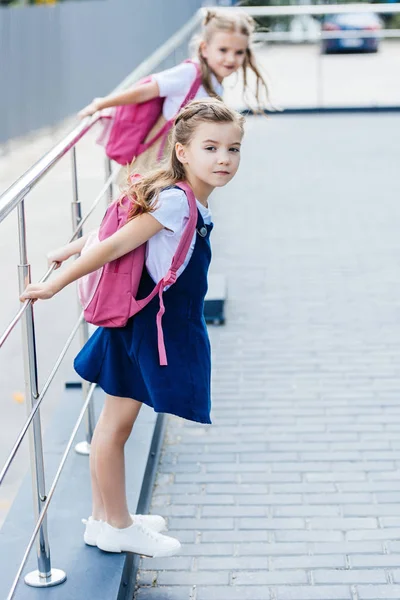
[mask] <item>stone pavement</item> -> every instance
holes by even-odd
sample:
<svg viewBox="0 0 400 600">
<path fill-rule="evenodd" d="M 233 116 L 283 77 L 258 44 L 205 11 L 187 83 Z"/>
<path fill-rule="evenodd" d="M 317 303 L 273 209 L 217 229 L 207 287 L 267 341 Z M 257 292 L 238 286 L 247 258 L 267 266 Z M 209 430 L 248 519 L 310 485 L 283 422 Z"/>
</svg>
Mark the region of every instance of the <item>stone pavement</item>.
<svg viewBox="0 0 400 600">
<path fill-rule="evenodd" d="M 400 125 L 400 115 L 327 115 L 249 119 L 241 172 L 230 186 L 218 192 L 212 206 L 215 219 L 213 271 L 227 274 L 229 294 L 226 326 L 210 330 L 213 349 L 213 426 L 203 426 L 170 417 L 151 510 L 168 516 L 169 530 L 183 542 L 182 555 L 167 559 L 143 559 L 135 600 L 383 600 L 400 599 L 400 328 L 399 324 L 400 188 L 398 161 L 392 134 Z"/>
</svg>

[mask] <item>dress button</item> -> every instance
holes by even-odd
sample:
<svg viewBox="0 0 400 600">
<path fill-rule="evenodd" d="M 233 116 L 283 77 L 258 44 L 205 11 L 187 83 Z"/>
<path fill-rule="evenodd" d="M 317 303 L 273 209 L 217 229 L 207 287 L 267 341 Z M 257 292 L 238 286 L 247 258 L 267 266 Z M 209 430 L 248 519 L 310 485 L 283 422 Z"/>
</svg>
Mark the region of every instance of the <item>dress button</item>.
<svg viewBox="0 0 400 600">
<path fill-rule="evenodd" d="M 197 230 L 200 236 L 204 238 L 205 236 L 206 238 L 207 232 L 207 228 L 204 226 L 202 227 L 198 230 Z"/>
</svg>

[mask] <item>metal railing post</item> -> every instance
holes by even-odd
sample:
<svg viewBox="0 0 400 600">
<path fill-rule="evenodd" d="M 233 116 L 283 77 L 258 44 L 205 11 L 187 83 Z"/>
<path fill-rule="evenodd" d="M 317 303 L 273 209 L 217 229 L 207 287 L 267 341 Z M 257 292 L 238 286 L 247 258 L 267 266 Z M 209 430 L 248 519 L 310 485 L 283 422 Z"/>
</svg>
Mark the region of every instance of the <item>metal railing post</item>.
<svg viewBox="0 0 400 600">
<path fill-rule="evenodd" d="M 79 200 L 77 171 L 76 152 L 75 145 L 71 150 L 72 189 L 73 195 L 73 200 L 71 204 L 72 212 L 72 226 L 74 232 L 82 219 L 81 204 Z M 94 431 L 95 421 L 93 402 L 91 401 L 88 406 L 85 416 L 85 423 L 86 441 L 80 442 L 75 446 L 75 451 L 79 454 L 86 455 L 90 455 L 90 447 Z M 89 337 L 89 328 L 87 322 L 83 320 L 80 326 L 80 342 L 82 347 L 88 341 Z M 85 401 L 89 390 L 90 384 L 83 380 L 82 385 L 83 401 Z M 82 311 L 82 307 L 78 304 L 79 316 Z M 82 228 L 77 237 L 82 237 L 83 233 Z"/>
<path fill-rule="evenodd" d="M 38 388 L 37 363 L 33 309 L 32 302 L 25 312 L 21 321 L 26 402 L 28 415 L 32 409 L 39 395 Z M 39 408 L 32 421 L 32 427 L 29 432 L 32 484 L 35 521 L 38 522 L 46 497 L 42 438 L 40 414 Z M 25 581 L 28 585 L 35 587 L 50 587 L 66 581 L 66 575 L 64 571 L 51 568 L 50 549 L 47 528 L 47 516 L 45 516 L 36 539 L 38 570 L 26 574 Z M 18 219 L 20 262 L 18 269 L 20 294 L 31 281 L 30 268 L 27 256 L 25 212 L 24 199 L 18 206 Z"/>
<path fill-rule="evenodd" d="M 317 63 L 316 76 L 317 80 L 316 85 L 316 99 L 318 108 L 322 108 L 324 103 L 323 76 L 323 58 L 321 46 L 317 52 Z"/>
<path fill-rule="evenodd" d="M 105 159 L 105 182 L 112 174 L 112 168 L 111 159 L 106 156 Z M 111 183 L 107 191 L 106 196 L 106 200 L 107 206 L 112 202 L 113 198 L 113 183 Z"/>
</svg>

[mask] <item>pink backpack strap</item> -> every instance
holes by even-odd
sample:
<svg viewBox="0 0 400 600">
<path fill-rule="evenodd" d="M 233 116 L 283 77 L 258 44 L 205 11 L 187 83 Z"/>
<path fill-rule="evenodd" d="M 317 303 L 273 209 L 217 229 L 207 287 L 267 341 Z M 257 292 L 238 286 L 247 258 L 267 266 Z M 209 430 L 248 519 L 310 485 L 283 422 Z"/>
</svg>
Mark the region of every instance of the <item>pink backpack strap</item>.
<svg viewBox="0 0 400 600">
<path fill-rule="evenodd" d="M 194 99 L 202 83 L 202 79 L 200 67 L 198 63 L 189 59 L 183 62 L 190 63 L 194 65 L 196 69 L 196 77 L 191 86 L 186 96 L 180 106 L 178 112 L 192 100 Z M 164 126 L 151 141 L 152 144 L 160 135 L 164 135 L 163 139 L 157 154 L 157 160 L 161 160 L 163 156 L 168 134 L 173 124 L 175 117 L 167 122 Z"/>
<path fill-rule="evenodd" d="M 202 83 L 202 79 L 200 67 L 199 63 L 198 63 L 189 59 L 183 62 L 189 63 L 194 65 L 196 70 L 196 77 L 191 86 L 186 96 L 181 105 L 179 111 L 187 104 L 194 99 Z"/>
<path fill-rule="evenodd" d="M 165 312 L 165 308 L 163 300 L 163 294 L 165 287 L 174 284 L 177 278 L 177 272 L 184 263 L 185 259 L 190 248 L 197 224 L 197 206 L 195 197 L 193 192 L 189 185 L 185 182 L 180 182 L 175 185 L 185 192 L 189 206 L 189 219 L 186 225 L 174 256 L 172 260 L 170 269 L 163 279 L 159 281 L 150 294 L 145 298 L 137 301 L 137 305 L 141 311 L 158 293 L 160 307 L 156 319 L 159 357 L 161 366 L 165 366 L 168 364 L 167 359 L 162 326 L 162 318 Z"/>
<path fill-rule="evenodd" d="M 160 365 L 164 366 L 168 365 L 166 353 L 162 325 L 162 320 L 165 310 L 163 299 L 164 288 L 168 285 L 175 283 L 177 276 L 177 272 L 184 262 L 190 248 L 194 233 L 195 233 L 197 222 L 197 206 L 195 197 L 193 192 L 189 185 L 183 181 L 175 185 L 183 190 L 187 197 L 189 205 L 189 219 L 182 235 L 168 272 L 164 278 L 157 286 L 159 295 L 160 308 L 156 318 L 159 356 L 160 360 Z"/>
<path fill-rule="evenodd" d="M 189 205 L 189 219 L 183 233 L 172 261 L 170 272 L 175 274 L 183 264 L 185 260 L 191 244 L 196 227 L 198 217 L 196 199 L 190 186 L 185 182 L 180 182 L 175 185 L 184 191 L 187 197 Z"/>
<path fill-rule="evenodd" d="M 141 151 L 144 152 L 158 140 L 162 135 L 164 138 L 157 154 L 157 161 L 162 158 L 168 134 L 173 124 L 176 114 L 173 118 L 166 122 L 162 128 L 147 142 L 142 145 Z M 189 90 L 178 111 L 195 97 L 202 83 L 201 73 L 199 64 L 189 59 L 183 62 L 192 63 L 196 69 L 196 77 Z"/>
</svg>

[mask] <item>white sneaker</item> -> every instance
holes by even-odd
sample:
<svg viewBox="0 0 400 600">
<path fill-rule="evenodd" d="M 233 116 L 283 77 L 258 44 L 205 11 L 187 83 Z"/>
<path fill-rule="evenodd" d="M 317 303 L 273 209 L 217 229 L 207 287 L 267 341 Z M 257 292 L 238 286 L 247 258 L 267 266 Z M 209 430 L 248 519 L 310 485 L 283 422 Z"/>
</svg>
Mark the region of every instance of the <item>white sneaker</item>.
<svg viewBox="0 0 400 600">
<path fill-rule="evenodd" d="M 92 516 L 89 516 L 88 519 L 82 519 L 82 523 L 85 525 L 84 540 L 85 544 L 92 546 L 97 546 L 97 538 L 103 525 L 103 521 L 99 520 L 95 520 Z"/>
<path fill-rule="evenodd" d="M 167 530 L 167 525 L 166 521 L 162 516 L 158 515 L 137 515 L 139 514 L 133 515 L 131 514 L 132 521 L 135 523 L 141 524 L 146 527 L 158 533 Z"/>
<path fill-rule="evenodd" d="M 87 545 L 93 546 L 97 546 L 97 538 L 101 530 L 104 521 L 94 519 L 91 515 L 88 519 L 82 519 L 82 523 L 86 525 L 84 536 L 84 540 Z M 158 515 L 131 515 L 132 521 L 135 523 L 141 524 L 157 532 L 165 531 L 167 528 L 165 519 Z"/>
<path fill-rule="evenodd" d="M 172 556 L 178 553 L 181 547 L 180 543 L 177 539 L 160 534 L 142 524 L 136 522 L 127 528 L 121 529 L 115 528 L 104 522 L 97 539 L 97 545 L 99 549 L 108 552 L 131 552 L 149 557 L 163 557 Z"/>
</svg>

